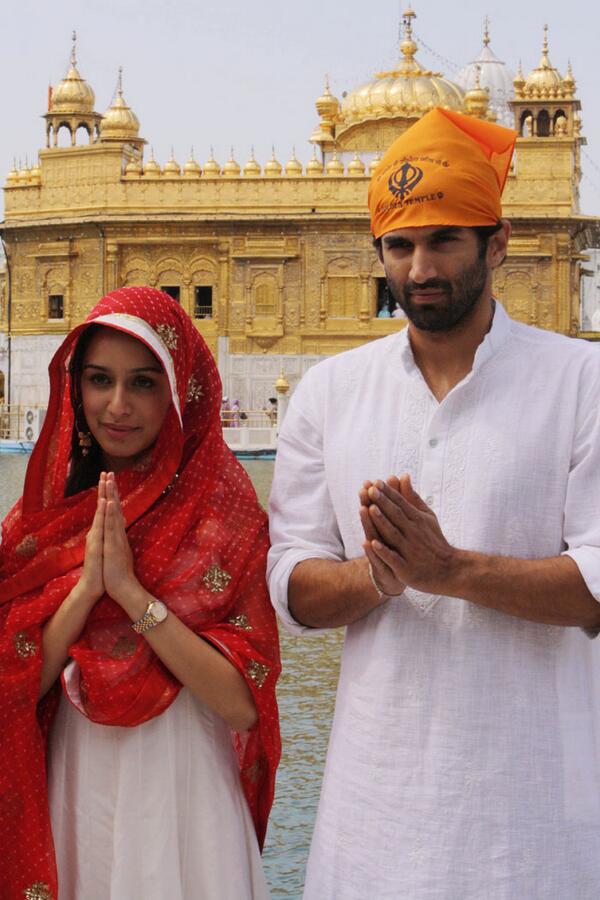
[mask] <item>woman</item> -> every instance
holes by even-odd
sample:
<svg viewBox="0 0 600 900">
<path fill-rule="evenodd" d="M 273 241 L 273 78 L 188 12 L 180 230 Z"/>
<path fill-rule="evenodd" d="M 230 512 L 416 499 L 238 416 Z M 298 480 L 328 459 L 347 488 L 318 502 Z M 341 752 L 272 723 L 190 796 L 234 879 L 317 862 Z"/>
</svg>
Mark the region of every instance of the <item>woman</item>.
<svg viewBox="0 0 600 900">
<path fill-rule="evenodd" d="M 50 364 L 51 391 L 47 417 L 27 470 L 23 498 L 4 520 L 0 556 L 0 781 L 1 898 L 57 898 L 56 856 L 61 900 L 259 898 L 267 895 L 258 849 L 264 839 L 280 748 L 274 687 L 280 669 L 276 628 L 265 589 L 266 521 L 247 476 L 223 443 L 220 424 L 221 387 L 214 360 L 189 318 L 170 297 L 149 287 L 120 289 L 101 299 L 84 324 L 70 333 Z M 45 737 L 49 734 L 48 790 L 44 768 Z"/>
</svg>

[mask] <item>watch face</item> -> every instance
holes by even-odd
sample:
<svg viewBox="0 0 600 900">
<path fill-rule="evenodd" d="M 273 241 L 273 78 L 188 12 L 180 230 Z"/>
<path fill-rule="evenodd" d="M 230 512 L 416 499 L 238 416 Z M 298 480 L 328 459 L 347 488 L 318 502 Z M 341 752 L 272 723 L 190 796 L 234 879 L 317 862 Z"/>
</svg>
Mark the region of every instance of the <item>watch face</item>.
<svg viewBox="0 0 600 900">
<path fill-rule="evenodd" d="M 157 622 L 162 622 L 166 618 L 168 613 L 168 609 L 162 601 L 158 600 L 154 600 L 154 602 L 150 606 L 148 612 L 155 618 Z"/>
</svg>

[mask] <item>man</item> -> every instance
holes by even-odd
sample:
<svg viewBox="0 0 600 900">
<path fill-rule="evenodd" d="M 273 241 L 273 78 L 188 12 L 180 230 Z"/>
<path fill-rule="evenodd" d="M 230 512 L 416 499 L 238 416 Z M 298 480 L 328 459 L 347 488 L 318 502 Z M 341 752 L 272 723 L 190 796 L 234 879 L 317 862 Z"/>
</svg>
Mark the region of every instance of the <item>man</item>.
<svg viewBox="0 0 600 900">
<path fill-rule="evenodd" d="M 285 624 L 297 633 L 347 625 L 335 715 L 305 887 L 306 900 L 596 900 L 600 894 L 600 645 L 591 639 L 600 625 L 600 353 L 591 345 L 512 322 L 492 294 L 492 272 L 504 260 L 511 226 L 501 218 L 500 196 L 509 168 L 515 132 L 444 110 L 433 110 L 392 145 L 372 179 L 369 199 L 372 227 L 390 290 L 410 321 L 406 330 L 323 362 L 309 371 L 293 395 L 280 437 L 271 504 L 273 546 L 269 563 L 272 598 Z"/>
</svg>

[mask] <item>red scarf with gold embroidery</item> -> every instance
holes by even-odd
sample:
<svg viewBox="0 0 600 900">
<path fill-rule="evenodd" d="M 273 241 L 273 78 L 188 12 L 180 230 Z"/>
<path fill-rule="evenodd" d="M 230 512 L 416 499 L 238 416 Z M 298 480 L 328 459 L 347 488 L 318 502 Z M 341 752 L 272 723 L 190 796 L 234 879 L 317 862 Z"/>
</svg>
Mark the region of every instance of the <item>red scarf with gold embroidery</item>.
<svg viewBox="0 0 600 900">
<path fill-rule="evenodd" d="M 0 843 L 3 849 L 0 882 L 0 899 L 57 898 L 56 871 L 48 809 L 45 768 L 45 733 L 55 707 L 51 694 L 38 710 L 42 628 L 80 578 L 86 537 L 96 508 L 96 487 L 65 498 L 74 416 L 71 404 L 69 362 L 77 340 L 85 326 L 94 323 L 121 330 L 143 341 L 162 363 L 172 388 L 172 403 L 156 443 L 141 461 L 116 476 L 138 580 L 148 592 L 162 600 L 188 627 L 218 648 L 245 677 L 258 709 L 258 724 L 248 733 L 233 735 L 243 786 L 262 847 L 273 794 L 280 747 L 275 685 L 280 669 L 277 630 L 265 583 L 265 563 L 268 546 L 267 523 L 248 477 L 223 441 L 220 422 L 221 384 L 214 360 L 198 331 L 176 301 L 149 286 L 116 290 L 102 299 L 83 324 L 70 333 L 50 363 L 50 401 L 44 425 L 28 466 L 23 496 L 3 522 L 0 550 L 0 759 Z M 118 605 L 106 594 L 93 609 L 82 635 L 69 651 L 79 670 L 79 708 L 92 722 L 133 727 L 161 714 L 173 701 L 182 687 L 155 656 Z"/>
</svg>

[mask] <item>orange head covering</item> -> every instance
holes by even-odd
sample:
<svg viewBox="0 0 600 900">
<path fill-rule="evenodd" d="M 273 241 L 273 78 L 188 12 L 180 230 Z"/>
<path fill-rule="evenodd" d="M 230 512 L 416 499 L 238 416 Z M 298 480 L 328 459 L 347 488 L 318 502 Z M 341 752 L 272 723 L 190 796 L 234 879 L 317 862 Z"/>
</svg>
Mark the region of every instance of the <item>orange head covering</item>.
<svg viewBox="0 0 600 900">
<path fill-rule="evenodd" d="M 475 226 L 495 224 L 501 216 L 501 194 L 506 180 L 517 135 L 516 131 L 452 111 L 436 108 L 428 113 L 394 142 L 382 159 L 370 181 L 369 198 L 372 231 L 375 239 L 396 228 L 440 225 Z"/>
</svg>

